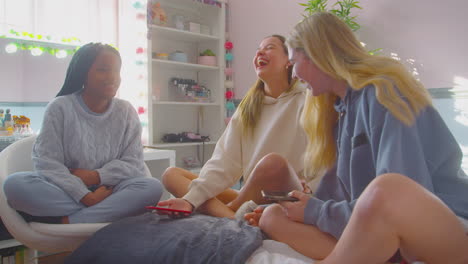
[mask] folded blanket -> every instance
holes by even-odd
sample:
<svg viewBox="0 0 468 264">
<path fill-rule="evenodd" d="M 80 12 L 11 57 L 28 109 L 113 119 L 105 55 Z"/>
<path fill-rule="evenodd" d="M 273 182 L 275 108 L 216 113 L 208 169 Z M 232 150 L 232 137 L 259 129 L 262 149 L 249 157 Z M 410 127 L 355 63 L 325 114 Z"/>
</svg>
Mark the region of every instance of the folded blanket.
<svg viewBox="0 0 468 264">
<path fill-rule="evenodd" d="M 249 226 L 245 222 L 224 218 L 219 218 L 203 215 L 194 215 L 188 218 L 172 219 L 152 213 L 147 213 L 143 215 L 128 218 L 115 222 L 101 229 L 85 242 L 66 259 L 65 264 L 73 264 L 92 263 L 99 264 L 136 263 L 140 264 L 155 263 L 245 263 L 248 258 L 262 243 L 263 237 L 259 228 Z"/>
</svg>

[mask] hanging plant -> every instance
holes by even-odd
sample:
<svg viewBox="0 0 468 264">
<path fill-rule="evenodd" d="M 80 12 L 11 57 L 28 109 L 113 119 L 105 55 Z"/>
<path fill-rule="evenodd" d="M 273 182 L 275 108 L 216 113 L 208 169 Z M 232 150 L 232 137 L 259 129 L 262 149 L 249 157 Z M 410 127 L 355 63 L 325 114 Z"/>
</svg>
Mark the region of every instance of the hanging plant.
<svg viewBox="0 0 468 264">
<path fill-rule="evenodd" d="M 51 42 L 64 44 L 68 44 L 77 46 L 77 45 L 81 44 L 81 40 L 79 38 L 73 37 L 63 38 L 59 39 L 55 37 L 49 35 L 45 36 L 40 34 L 35 34 L 28 32 L 25 31 L 19 32 L 13 29 L 10 29 L 7 35 L 1 35 L 0 38 L 14 38 L 18 39 L 35 41 L 46 42 Z"/>
</svg>

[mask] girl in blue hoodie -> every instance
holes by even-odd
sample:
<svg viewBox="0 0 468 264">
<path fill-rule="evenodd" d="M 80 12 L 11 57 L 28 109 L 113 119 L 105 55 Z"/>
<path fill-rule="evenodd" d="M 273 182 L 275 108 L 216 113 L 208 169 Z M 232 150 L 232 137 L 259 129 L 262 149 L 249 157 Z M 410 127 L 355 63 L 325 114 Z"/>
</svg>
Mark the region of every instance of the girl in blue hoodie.
<svg viewBox="0 0 468 264">
<path fill-rule="evenodd" d="M 263 212 L 260 208 L 245 218 L 258 225 L 273 239 L 284 242 L 303 254 L 316 259 L 323 259 L 320 264 L 343 263 L 384 263 L 397 253 L 410 261 L 423 261 L 427 263 L 468 263 L 468 238 L 466 225 L 468 216 L 468 179 L 461 167 L 462 152 L 456 141 L 432 104 L 427 90 L 406 69 L 401 63 L 386 57 L 369 55 L 345 23 L 333 14 L 324 12 L 314 14 L 297 24 L 288 40 L 290 58 L 296 77 L 308 84 L 309 94 L 304 107 L 303 124 L 309 140 L 305 161 L 305 174 L 310 180 L 319 179 L 319 184 L 312 196 L 298 191 L 290 193 L 299 200 L 269 207 Z"/>
</svg>

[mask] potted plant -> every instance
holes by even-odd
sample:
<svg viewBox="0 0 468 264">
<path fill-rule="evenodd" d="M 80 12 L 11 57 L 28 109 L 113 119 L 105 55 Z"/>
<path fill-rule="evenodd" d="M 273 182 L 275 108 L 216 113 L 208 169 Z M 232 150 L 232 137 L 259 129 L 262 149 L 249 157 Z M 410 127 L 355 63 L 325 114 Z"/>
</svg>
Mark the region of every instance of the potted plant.
<svg viewBox="0 0 468 264">
<path fill-rule="evenodd" d="M 327 0 L 310 0 L 306 3 L 300 3 L 300 5 L 304 6 L 306 12 L 310 15 L 315 12 L 328 11 L 336 15 L 340 18 L 354 31 L 359 30 L 360 26 L 356 21 L 356 16 L 351 16 L 351 10 L 354 8 L 363 9 L 358 5 L 360 1 L 350 0 L 340 0 L 335 3 L 332 7 L 339 6 L 339 8 L 334 8 L 327 10 Z"/>
<path fill-rule="evenodd" d="M 328 0 L 308 0 L 307 3 L 298 3 L 306 8 L 304 10 L 306 13 L 306 15 L 310 15 L 316 12 L 328 11 L 334 14 L 344 21 L 353 31 L 357 31 L 361 27 L 359 23 L 356 22 L 356 16 L 351 16 L 351 11 L 356 8 L 361 9 L 363 8 L 358 4 L 361 2 L 354 0 L 339 0 L 335 3 L 331 9 L 327 9 L 327 4 Z M 378 48 L 373 50 L 368 51 L 369 54 L 374 55 L 379 54 L 382 49 Z"/>
<path fill-rule="evenodd" d="M 212 50 L 208 49 L 205 50 L 199 54 L 198 60 L 198 64 L 200 64 L 210 66 L 216 66 L 217 64 L 217 59 L 216 55 Z"/>
</svg>

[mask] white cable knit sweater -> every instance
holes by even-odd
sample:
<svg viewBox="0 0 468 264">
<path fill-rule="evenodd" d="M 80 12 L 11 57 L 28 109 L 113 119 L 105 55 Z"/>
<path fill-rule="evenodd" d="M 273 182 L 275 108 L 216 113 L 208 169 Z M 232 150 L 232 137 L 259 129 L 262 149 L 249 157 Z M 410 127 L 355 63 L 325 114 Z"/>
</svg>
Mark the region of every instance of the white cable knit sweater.
<svg viewBox="0 0 468 264">
<path fill-rule="evenodd" d="M 135 109 L 126 101 L 114 98 L 106 112 L 99 114 L 92 112 L 84 103 L 79 93 L 57 97 L 48 104 L 45 114 L 41 130 L 34 145 L 32 154 L 35 170 L 69 194 L 77 203 L 90 191 L 80 179 L 69 172 L 69 168 L 80 168 L 98 171 L 102 185 L 113 186 L 123 180 L 134 177 L 145 177 L 145 172 L 141 139 L 141 126 Z"/>
</svg>

